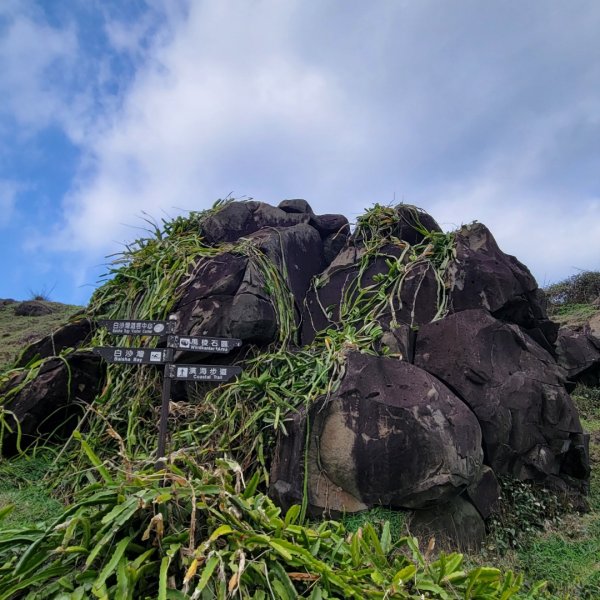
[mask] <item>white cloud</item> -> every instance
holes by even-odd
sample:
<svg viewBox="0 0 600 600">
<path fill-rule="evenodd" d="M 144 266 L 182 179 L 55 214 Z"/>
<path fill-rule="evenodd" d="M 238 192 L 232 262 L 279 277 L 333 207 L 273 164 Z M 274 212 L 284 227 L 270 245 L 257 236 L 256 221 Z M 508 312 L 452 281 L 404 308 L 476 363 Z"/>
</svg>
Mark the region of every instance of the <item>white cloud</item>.
<svg viewBox="0 0 600 600">
<path fill-rule="evenodd" d="M 22 188 L 20 184 L 12 181 L 0 180 L 0 227 L 4 227 L 10 223 L 16 204 L 17 195 Z"/>
<path fill-rule="evenodd" d="M 17 9 L 13 3 L 13 11 L 9 16 L 5 13 L 5 30 L 0 38 L 0 94 L 3 100 L 0 106 L 0 115 L 11 116 L 22 127 L 36 131 L 56 121 L 63 126 L 67 120 L 64 95 L 65 74 L 75 70 L 77 62 L 77 39 L 73 28 L 58 29 L 45 23 L 31 6 L 25 3 Z"/>
<path fill-rule="evenodd" d="M 552 278 L 573 266 L 593 267 L 598 258 L 598 189 L 600 119 L 597 29 L 600 25 L 600 8 L 590 3 L 550 10 L 544 2 L 463 3 L 448 5 L 431 2 L 347 3 L 342 14 L 337 3 L 261 0 L 252 3 L 226 1 L 190 3 L 188 12 L 165 13 L 165 30 L 136 52 L 151 29 L 144 20 L 132 26 L 110 20 L 105 27 L 114 48 L 136 56 L 137 72 L 122 101 L 87 129 L 85 167 L 64 202 L 64 219 L 57 245 L 81 252 L 81 259 L 114 249 L 114 241 L 133 237 L 123 223 L 135 225 L 142 210 L 155 215 L 205 207 L 231 191 L 274 202 L 285 197 L 306 197 L 318 212 L 342 212 L 352 217 L 373 202 L 389 202 L 394 197 L 425 206 L 439 221 L 458 222 L 480 219 L 490 227 L 504 249 L 530 265 L 539 279 Z M 596 234 L 582 245 L 578 230 Z"/>
</svg>

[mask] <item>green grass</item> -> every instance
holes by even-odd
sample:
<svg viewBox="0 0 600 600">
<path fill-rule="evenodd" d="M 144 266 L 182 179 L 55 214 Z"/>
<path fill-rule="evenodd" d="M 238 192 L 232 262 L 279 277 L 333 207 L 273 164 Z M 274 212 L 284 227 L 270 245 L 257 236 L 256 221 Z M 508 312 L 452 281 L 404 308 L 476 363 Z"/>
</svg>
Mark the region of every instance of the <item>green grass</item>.
<svg viewBox="0 0 600 600">
<path fill-rule="evenodd" d="M 9 529 L 15 527 L 26 527 L 55 518 L 63 512 L 64 506 L 51 496 L 47 486 L 43 481 L 43 477 L 52 467 L 52 456 L 48 453 L 37 452 L 34 456 L 23 456 L 8 460 L 0 460 L 0 510 L 12 505 L 12 510 L 4 519 L 2 523 L 2 529 Z"/>
<path fill-rule="evenodd" d="M 561 325 L 573 327 L 581 326 L 591 318 L 594 315 L 600 312 L 600 309 L 597 308 L 589 304 L 563 304 L 561 305 L 551 306 L 549 310 L 550 318 Z"/>
<path fill-rule="evenodd" d="M 66 322 L 72 315 L 81 310 L 81 307 L 52 302 L 42 302 L 55 311 L 51 314 L 39 316 L 18 316 L 14 314 L 15 304 L 0 306 L 0 373 L 8 369 L 25 346 L 51 333 Z"/>
<path fill-rule="evenodd" d="M 369 523 L 379 531 L 381 530 L 386 521 L 390 523 L 390 532 L 393 540 L 396 540 L 408 534 L 406 519 L 408 513 L 394 510 L 380 506 L 369 509 L 363 512 L 345 515 L 340 520 L 348 531 L 355 532 Z"/>
</svg>

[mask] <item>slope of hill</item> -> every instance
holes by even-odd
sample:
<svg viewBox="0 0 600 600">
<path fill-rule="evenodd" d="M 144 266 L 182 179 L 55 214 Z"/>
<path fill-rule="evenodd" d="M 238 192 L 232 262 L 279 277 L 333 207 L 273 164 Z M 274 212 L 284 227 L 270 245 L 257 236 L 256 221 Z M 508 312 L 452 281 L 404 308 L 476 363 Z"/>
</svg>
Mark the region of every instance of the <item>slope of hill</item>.
<svg viewBox="0 0 600 600">
<path fill-rule="evenodd" d="M 34 315 L 21 315 L 15 314 L 15 309 L 23 303 L 7 300 L 0 300 L 0 373 L 8 368 L 25 346 L 38 339 L 49 334 L 82 309 L 82 307 L 41 300 L 34 300 L 44 314 Z"/>
</svg>

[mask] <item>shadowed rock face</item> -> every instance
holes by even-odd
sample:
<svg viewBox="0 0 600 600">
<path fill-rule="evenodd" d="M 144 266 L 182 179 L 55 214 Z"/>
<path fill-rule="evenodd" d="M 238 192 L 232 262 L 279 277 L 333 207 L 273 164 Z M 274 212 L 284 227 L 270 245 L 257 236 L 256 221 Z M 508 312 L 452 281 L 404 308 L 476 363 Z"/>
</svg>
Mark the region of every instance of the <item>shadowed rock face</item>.
<svg viewBox="0 0 600 600">
<path fill-rule="evenodd" d="M 91 403 L 99 392 L 104 370 L 99 357 L 90 352 L 80 352 L 69 354 L 63 358 L 51 358 L 42 365 L 37 376 L 3 404 L 4 408 L 12 413 L 10 419 L 18 421 L 22 435 L 21 448 L 25 447 L 40 437 L 44 437 L 51 433 L 56 436 L 68 435 L 75 426 L 85 404 Z M 13 427 L 14 433 L 5 433 L 2 450 L 3 454 L 9 456 L 17 452 L 17 428 Z M 0 391 L 0 397 L 23 382 L 24 375 L 20 374 L 8 381 Z"/>
<path fill-rule="evenodd" d="M 33 343 L 26 348 L 16 362 L 14 367 L 23 367 L 33 360 L 46 358 L 58 355 L 60 352 L 67 348 L 77 348 L 81 346 L 90 339 L 92 329 L 92 325 L 89 319 L 85 318 L 66 324 L 51 334 Z"/>
<path fill-rule="evenodd" d="M 565 369 L 570 380 L 592 386 L 600 385 L 600 337 L 595 334 L 595 329 L 590 332 L 583 331 L 579 332 L 566 328 L 561 327 L 556 344 L 557 362 Z"/>
<path fill-rule="evenodd" d="M 246 257 L 227 252 L 213 258 L 199 260 L 184 287 L 183 295 L 176 307 L 176 314 L 185 331 L 193 335 L 221 336 L 238 338 L 247 343 L 267 344 L 277 340 L 278 322 L 264 276 L 260 269 Z M 323 242 L 317 230 L 306 223 L 302 223 L 285 228 L 268 227 L 247 236 L 277 269 L 283 274 L 292 295 L 298 312 L 313 277 L 325 267 Z"/>
<path fill-rule="evenodd" d="M 316 404 L 309 410 L 310 420 L 309 478 L 314 485 L 309 486 L 310 500 L 314 511 L 337 512 L 352 511 L 354 507 L 382 505 L 409 508 L 429 506 L 456 495 L 475 482 L 482 465 L 481 434 L 479 425 L 473 413 L 445 386 L 426 372 L 406 362 L 353 352 L 348 355 L 345 375 L 338 390 L 327 400 Z M 280 438 L 272 473 L 273 491 L 280 501 L 288 505 L 298 500 L 298 481 L 303 481 L 288 467 L 303 464 L 303 449 L 298 436 Z M 350 498 L 333 492 L 338 489 L 343 490 Z"/>
<path fill-rule="evenodd" d="M 577 412 L 564 386 L 564 373 L 550 354 L 534 342 L 516 326 L 502 323 L 482 309 L 464 311 L 420 328 L 416 344 L 415 364 L 433 374 L 459 394 L 477 416 L 482 429 L 486 461 L 497 473 L 510 474 L 521 479 L 543 479 L 548 475 L 563 474 L 584 480 L 590 472 L 585 459 L 582 431 Z"/>
</svg>

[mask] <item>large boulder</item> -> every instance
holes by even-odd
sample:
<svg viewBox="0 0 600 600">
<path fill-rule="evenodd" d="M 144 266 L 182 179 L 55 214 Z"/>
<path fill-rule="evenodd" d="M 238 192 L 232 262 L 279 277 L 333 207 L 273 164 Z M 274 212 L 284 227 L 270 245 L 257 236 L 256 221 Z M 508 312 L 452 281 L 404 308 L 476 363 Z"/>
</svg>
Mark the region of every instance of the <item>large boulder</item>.
<svg viewBox="0 0 600 600">
<path fill-rule="evenodd" d="M 495 317 L 503 321 L 516 324 L 526 329 L 537 342 L 545 345 L 547 350 L 551 350 L 557 336 L 558 326 L 548 319 L 546 308 L 546 299 L 527 267 L 515 258 L 502 252 L 493 236 L 487 227 L 479 222 L 461 227 L 455 234 L 456 256 L 448 268 L 449 308 L 451 312 L 480 308 L 487 310 Z"/>
<path fill-rule="evenodd" d="M 54 356 L 44 361 L 35 377 L 30 381 L 26 381 L 24 372 L 18 373 L 3 384 L 0 394 L 3 398 L 2 408 L 6 411 L 5 417 L 13 432 L 5 431 L 0 452 L 3 456 L 10 456 L 18 451 L 18 432 L 23 436 L 20 442 L 22 449 L 37 439 L 51 434 L 55 437 L 69 435 L 76 425 L 86 405 L 94 400 L 99 391 L 104 371 L 99 357 L 88 351 L 77 351 L 60 358 Z"/>
<path fill-rule="evenodd" d="M 280 228 L 269 227 L 248 235 L 247 242 L 253 249 L 251 256 L 266 258 L 267 267 L 279 271 L 279 277 L 285 281 L 291 297 L 275 297 L 287 293 L 285 289 L 278 290 L 266 279 L 263 265 L 239 252 L 230 251 L 211 258 L 200 258 L 194 266 L 184 285 L 182 296 L 174 309 L 183 331 L 189 334 L 240 338 L 244 343 L 267 344 L 276 340 L 281 326 L 276 309 L 276 303 L 282 301 L 295 307 L 295 317 L 299 320 L 300 308 L 313 276 L 320 272 L 325 265 L 323 242 L 317 230 L 304 222 L 290 227 Z"/>
<path fill-rule="evenodd" d="M 576 382 L 591 386 L 600 385 L 600 339 L 593 334 L 582 331 L 575 331 L 567 327 L 563 327 L 559 331 L 556 347 L 557 358 L 558 362 L 566 371 L 570 380 Z"/>
<path fill-rule="evenodd" d="M 386 275 L 390 269 L 388 261 L 398 261 L 405 250 L 402 244 L 391 244 L 384 246 L 377 255 L 368 260 L 366 268 L 361 265 L 361 261 L 365 260 L 366 249 L 362 246 L 349 243 L 337 256 L 318 278 L 307 294 L 303 314 L 301 335 L 302 343 L 307 344 L 314 340 L 318 332 L 341 323 L 346 319 L 345 307 L 350 306 L 360 296 L 364 299 L 373 298 L 380 293 L 381 277 Z M 432 264 L 424 262 L 419 264 L 409 265 L 399 290 L 399 294 L 395 294 L 392 303 L 384 302 L 378 321 L 387 332 L 400 324 L 416 327 L 432 320 L 438 313 L 439 283 Z"/>
<path fill-rule="evenodd" d="M 280 228 L 289 227 L 302 223 L 308 223 L 311 215 L 300 213 L 289 213 L 279 208 L 273 207 L 265 203 L 254 201 L 246 202 L 231 202 L 226 204 L 218 210 L 204 219 L 201 226 L 201 232 L 206 242 L 213 245 L 237 241 L 240 237 L 245 237 L 266 227 L 276 227 Z"/>
<path fill-rule="evenodd" d="M 466 402 L 476 415 L 482 428 L 485 462 L 498 474 L 509 474 L 523 480 L 530 479 L 541 481 L 551 475 L 568 478 L 576 485 L 584 487 L 589 476 L 589 464 L 586 456 L 584 438 L 576 409 L 564 386 L 564 373 L 551 355 L 532 340 L 517 326 L 504 323 L 492 317 L 486 310 L 477 309 L 463 311 L 422 327 L 416 340 L 415 364 L 431 373 L 445 383 Z"/>
<path fill-rule="evenodd" d="M 309 501 L 313 512 L 350 512 L 379 504 L 400 508 L 424 508 L 456 496 L 477 480 L 482 465 L 481 432 L 475 416 L 446 386 L 424 371 L 404 361 L 351 352 L 347 357 L 344 377 L 337 391 L 309 408 L 307 421 L 306 413 L 295 417 L 288 429 L 289 436 L 280 436 L 271 473 L 271 493 L 281 504 L 288 505 L 299 501 L 302 496 L 305 451 L 308 451 L 308 489 Z M 307 450 L 304 442 L 307 425 L 310 442 Z"/>
<path fill-rule="evenodd" d="M 424 540 L 435 538 L 437 548 L 442 548 L 448 550 L 475 551 L 480 548 L 485 539 L 485 526 L 482 517 L 473 505 L 463 497 L 459 496 L 425 510 L 414 511 L 409 522 L 410 533 Z"/>
<path fill-rule="evenodd" d="M 33 361 L 59 355 L 64 350 L 68 348 L 79 348 L 90 340 L 92 329 L 92 324 L 90 320 L 84 317 L 80 317 L 62 326 L 51 334 L 40 339 L 34 342 L 25 348 L 15 363 L 15 367 L 23 367 Z"/>
</svg>

